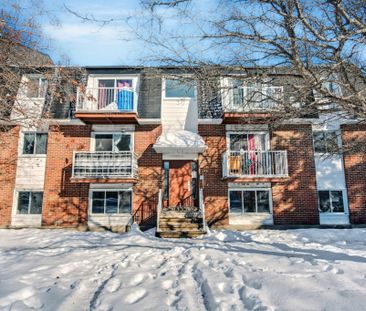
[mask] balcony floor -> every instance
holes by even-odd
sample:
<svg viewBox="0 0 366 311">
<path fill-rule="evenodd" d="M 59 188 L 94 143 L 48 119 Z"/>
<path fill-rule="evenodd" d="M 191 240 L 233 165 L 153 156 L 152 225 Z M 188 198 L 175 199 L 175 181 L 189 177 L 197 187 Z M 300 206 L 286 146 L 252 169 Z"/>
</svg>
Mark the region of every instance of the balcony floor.
<svg viewBox="0 0 366 311">
<path fill-rule="evenodd" d="M 136 112 L 121 112 L 115 111 L 117 112 L 84 112 L 80 111 L 75 113 L 75 117 L 80 119 L 82 121 L 87 124 L 138 124 L 138 116 Z"/>
</svg>

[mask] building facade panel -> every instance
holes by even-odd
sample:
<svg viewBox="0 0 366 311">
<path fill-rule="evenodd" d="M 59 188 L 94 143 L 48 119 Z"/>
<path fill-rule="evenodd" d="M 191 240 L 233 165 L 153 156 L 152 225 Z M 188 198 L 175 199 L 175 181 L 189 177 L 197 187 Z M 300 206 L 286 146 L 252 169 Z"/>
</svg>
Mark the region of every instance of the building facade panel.
<svg viewBox="0 0 366 311">
<path fill-rule="evenodd" d="M 81 183 L 75 183 L 71 181 L 72 169 L 72 161 L 74 151 L 86 151 L 90 150 L 91 127 L 87 125 L 62 125 L 51 127 L 49 131 L 45 181 L 44 190 L 44 197 L 42 217 L 42 225 L 47 226 L 79 226 L 87 224 L 87 216 L 89 189 L 89 184 Z"/>
<path fill-rule="evenodd" d="M 11 222 L 13 199 L 16 176 L 17 167 L 18 149 L 18 142 L 20 126 L 16 127 L 6 127 L 0 131 L 0 150 L 1 148 L 0 157 L 0 186 L 1 190 L 0 195 L 0 227 L 10 226 Z"/>
<path fill-rule="evenodd" d="M 317 206 L 316 178 L 311 125 L 303 125 L 297 124 L 295 125 L 285 125 L 275 128 L 272 133 L 271 144 L 273 149 L 287 149 L 289 177 L 281 181 L 273 183 L 272 187 L 273 201 L 274 223 L 280 225 L 314 225 L 319 224 L 319 214 Z"/>
<path fill-rule="evenodd" d="M 345 148 L 344 158 L 345 174 L 346 183 L 348 194 L 348 199 L 350 218 L 350 222 L 353 224 L 366 224 L 366 156 L 364 152 L 361 151 L 356 147 L 361 145 L 366 146 L 366 125 L 356 125 L 348 124 L 341 127 L 343 144 Z"/>
</svg>

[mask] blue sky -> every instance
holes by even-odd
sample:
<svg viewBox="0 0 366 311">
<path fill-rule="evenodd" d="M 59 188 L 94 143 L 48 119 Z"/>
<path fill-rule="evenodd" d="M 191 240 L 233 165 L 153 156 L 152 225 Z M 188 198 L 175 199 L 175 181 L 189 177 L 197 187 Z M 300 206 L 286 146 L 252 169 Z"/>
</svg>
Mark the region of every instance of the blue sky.
<svg viewBox="0 0 366 311">
<path fill-rule="evenodd" d="M 65 57 L 70 58 L 70 65 L 135 65 L 146 64 L 149 59 L 160 52 L 155 48 L 137 39 L 130 27 L 126 25 L 125 19 L 131 16 L 130 23 L 135 25 L 144 19 L 147 13 L 140 6 L 139 0 L 122 0 L 118 1 L 104 0 L 44 0 L 43 4 L 48 11 L 58 19 L 60 23 L 56 24 L 45 18 L 41 20 L 41 25 L 46 36 L 50 38 L 51 48 L 46 51 L 56 62 L 62 61 Z M 106 24 L 102 27 L 98 23 L 85 22 L 70 13 L 65 9 L 65 5 L 74 11 L 104 19 L 117 18 L 118 21 Z M 167 28 L 172 34 L 192 31 L 192 26 L 172 17 L 171 21 L 167 18 Z M 199 0 L 197 11 L 201 14 L 207 14 L 209 7 L 217 0 Z M 147 33 L 151 30 L 148 25 L 144 24 L 139 28 L 141 33 Z M 36 0 L 17 0 L 26 3 Z"/>
<path fill-rule="evenodd" d="M 97 18 L 111 18 L 118 17 L 125 18 L 132 14 L 136 14 L 140 8 L 138 0 L 109 1 L 89 0 L 85 1 L 79 0 L 59 0 L 57 1 L 45 1 L 45 3 L 60 21 L 60 25 L 55 25 L 46 21 L 42 26 L 45 33 L 51 40 L 52 47 L 49 52 L 54 61 L 59 61 L 65 54 L 70 60 L 72 65 L 121 65 L 136 64 L 144 56 L 139 43 L 133 40 L 128 41 L 125 39 L 132 39 L 129 28 L 124 26 L 121 22 L 108 24 L 103 26 L 93 23 L 83 22 L 77 17 L 71 14 L 65 9 L 64 4 L 71 9 L 81 13 L 93 14 Z"/>
</svg>

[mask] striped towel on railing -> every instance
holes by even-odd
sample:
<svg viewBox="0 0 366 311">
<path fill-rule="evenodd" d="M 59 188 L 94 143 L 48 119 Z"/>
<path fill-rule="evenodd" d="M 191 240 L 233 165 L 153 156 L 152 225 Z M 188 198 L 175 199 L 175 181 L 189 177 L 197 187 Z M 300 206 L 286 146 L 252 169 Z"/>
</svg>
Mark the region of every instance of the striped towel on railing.
<svg viewBox="0 0 366 311">
<path fill-rule="evenodd" d="M 118 90 L 117 103 L 118 110 L 125 111 L 133 111 L 134 107 L 133 108 L 134 97 L 134 93 L 133 91 L 125 90 Z"/>
</svg>

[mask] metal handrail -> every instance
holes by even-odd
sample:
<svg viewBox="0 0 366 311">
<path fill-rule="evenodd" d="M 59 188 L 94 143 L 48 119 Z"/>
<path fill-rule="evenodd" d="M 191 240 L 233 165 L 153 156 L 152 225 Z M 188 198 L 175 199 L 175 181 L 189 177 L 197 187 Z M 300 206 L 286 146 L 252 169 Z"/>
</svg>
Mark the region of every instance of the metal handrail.
<svg viewBox="0 0 366 311">
<path fill-rule="evenodd" d="M 160 230 L 160 216 L 162 208 L 162 189 L 159 189 L 158 201 L 157 214 L 157 232 L 161 231 Z"/>
<path fill-rule="evenodd" d="M 203 190 L 201 187 L 199 190 L 199 209 L 202 217 L 203 229 L 205 232 L 207 228 L 207 226 L 205 216 L 205 208 L 204 201 Z"/>
</svg>

